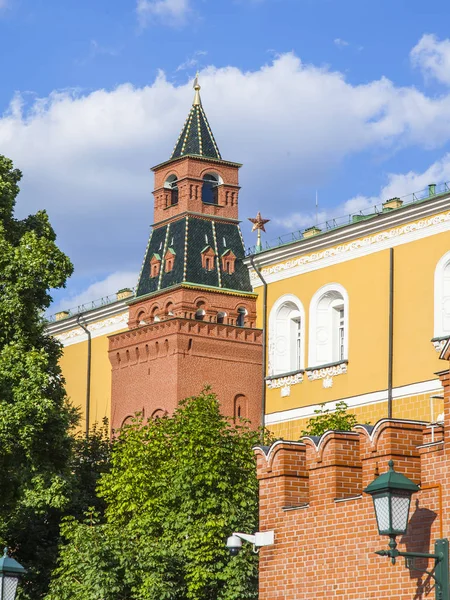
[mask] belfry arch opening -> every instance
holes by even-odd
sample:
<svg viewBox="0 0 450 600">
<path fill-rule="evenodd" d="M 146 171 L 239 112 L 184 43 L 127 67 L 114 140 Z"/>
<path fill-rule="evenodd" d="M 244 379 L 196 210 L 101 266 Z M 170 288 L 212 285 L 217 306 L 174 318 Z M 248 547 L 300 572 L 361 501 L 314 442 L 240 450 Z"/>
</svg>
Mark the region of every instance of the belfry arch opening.
<svg viewBox="0 0 450 600">
<path fill-rule="evenodd" d="M 208 173 L 203 176 L 202 195 L 202 202 L 206 204 L 218 204 L 218 187 L 220 183 L 220 178 L 218 174 L 212 173 Z"/>
<path fill-rule="evenodd" d="M 178 181 L 176 175 L 172 173 L 166 180 L 164 186 L 166 189 L 170 190 L 170 193 L 168 205 L 173 206 L 178 204 Z"/>
</svg>

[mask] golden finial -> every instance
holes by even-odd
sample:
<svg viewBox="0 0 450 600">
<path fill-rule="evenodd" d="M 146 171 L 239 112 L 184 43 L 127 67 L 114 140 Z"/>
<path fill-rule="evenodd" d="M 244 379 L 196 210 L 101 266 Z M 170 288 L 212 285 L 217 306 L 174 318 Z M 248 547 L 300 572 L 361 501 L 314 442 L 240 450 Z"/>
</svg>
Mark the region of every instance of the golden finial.
<svg viewBox="0 0 450 600">
<path fill-rule="evenodd" d="M 252 232 L 256 230 L 257 232 L 257 237 L 256 252 L 262 251 L 261 235 L 261 231 L 265 231 L 265 224 L 271 221 L 268 219 L 263 219 L 260 212 L 258 212 L 256 218 L 249 218 L 248 220 L 253 223 Z"/>
<path fill-rule="evenodd" d="M 200 91 L 201 87 L 198 80 L 199 76 L 199 72 L 197 71 L 193 87 L 195 91 L 194 101 L 193 102 L 193 106 L 200 105 L 201 105 Z"/>
</svg>

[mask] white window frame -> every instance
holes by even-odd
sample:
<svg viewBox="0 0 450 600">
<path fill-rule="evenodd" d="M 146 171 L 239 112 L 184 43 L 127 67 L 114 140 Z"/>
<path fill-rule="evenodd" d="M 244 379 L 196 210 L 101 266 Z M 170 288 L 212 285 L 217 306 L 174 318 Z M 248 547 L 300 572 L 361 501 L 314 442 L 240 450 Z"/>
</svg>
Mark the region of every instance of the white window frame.
<svg viewBox="0 0 450 600">
<path fill-rule="evenodd" d="M 305 310 L 299 298 L 292 294 L 286 294 L 277 299 L 271 309 L 269 317 L 268 366 L 268 372 L 269 376 L 301 370 L 305 369 Z M 283 326 L 284 330 L 280 336 L 279 331 L 280 328 L 278 322 L 280 310 L 287 305 L 291 311 L 286 322 Z M 297 352 L 298 342 L 298 330 L 294 327 L 294 323 L 300 319 L 300 356 L 299 358 Z M 283 360 L 283 366 L 279 365 Z"/>
<path fill-rule="evenodd" d="M 313 367 L 348 360 L 349 334 L 349 302 L 347 290 L 340 284 L 332 283 L 319 288 L 311 299 L 309 321 L 309 346 L 308 361 L 309 367 Z M 337 313 L 342 306 L 344 311 L 343 329 L 344 328 L 343 355 L 341 358 L 339 350 L 340 345 L 339 332 L 341 327 L 340 317 Z"/>
<path fill-rule="evenodd" d="M 449 322 L 450 320 L 450 295 L 445 296 L 444 281 L 446 273 L 447 271 L 447 276 L 450 280 L 450 251 L 441 257 L 436 266 L 434 278 L 434 337 L 436 338 L 450 335 L 450 326 L 446 329 L 444 325 L 445 305 L 449 306 Z"/>
</svg>

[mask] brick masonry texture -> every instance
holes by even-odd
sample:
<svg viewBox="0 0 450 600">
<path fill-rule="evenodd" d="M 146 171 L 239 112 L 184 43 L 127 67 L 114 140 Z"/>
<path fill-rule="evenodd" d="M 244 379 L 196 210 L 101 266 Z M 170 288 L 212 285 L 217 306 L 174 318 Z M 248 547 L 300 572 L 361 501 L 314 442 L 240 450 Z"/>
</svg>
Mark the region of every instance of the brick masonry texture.
<svg viewBox="0 0 450 600">
<path fill-rule="evenodd" d="M 310 600 L 337 598 L 344 600 L 422 600 L 434 598 L 433 581 L 426 574 L 406 569 L 402 558 L 392 567 L 389 558 L 375 555 L 376 550 L 387 549 L 388 538 L 378 534 L 372 499 L 361 492 L 376 476 L 388 470 L 388 461 L 393 458 L 396 469 L 421 486 L 421 490 L 413 496 L 407 535 L 397 538 L 400 551 L 434 552 L 434 540 L 450 535 L 450 377 L 447 371 L 440 374 L 444 392 L 444 426 L 432 428 L 424 422 L 398 419 L 382 419 L 374 427 L 356 426 L 352 432 L 328 432 L 319 439 L 303 438 L 301 442 L 278 441 L 270 448 L 255 449 L 260 490 L 260 531 L 275 530 L 275 544 L 260 550 L 260 600 Z M 416 563 L 423 568 L 433 568 L 433 561 L 422 560 Z"/>
<path fill-rule="evenodd" d="M 176 317 L 170 318 L 111 336 L 109 355 L 112 366 L 112 399 L 111 424 L 113 429 L 118 428 L 136 412 L 143 412 L 145 418 L 174 410 L 178 401 L 186 397 L 198 394 L 205 384 L 209 384 L 218 395 L 223 413 L 228 416 L 249 418 L 256 427 L 261 422 L 260 388 L 254 383 L 260 380 L 262 365 L 262 334 L 261 330 Z"/>
<path fill-rule="evenodd" d="M 239 189 L 238 172 L 239 166 L 221 161 L 206 160 L 201 158 L 186 157 L 182 159 L 169 162 L 155 168 L 154 213 L 154 224 L 159 223 L 175 217 L 180 214 L 187 211 L 199 214 L 205 214 L 234 220 L 238 220 L 238 199 Z M 218 205 L 204 204 L 201 199 L 203 177 L 208 173 L 218 173 L 224 182 L 218 188 Z M 169 189 L 164 188 L 164 183 L 170 175 L 175 175 L 178 182 L 178 203 L 175 207 L 170 205 Z"/>
</svg>

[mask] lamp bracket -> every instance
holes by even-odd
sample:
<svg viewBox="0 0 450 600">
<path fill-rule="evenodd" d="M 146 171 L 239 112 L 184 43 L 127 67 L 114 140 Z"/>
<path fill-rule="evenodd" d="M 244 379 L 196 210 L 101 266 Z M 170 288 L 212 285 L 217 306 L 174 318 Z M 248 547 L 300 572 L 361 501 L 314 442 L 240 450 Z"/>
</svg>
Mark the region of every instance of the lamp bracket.
<svg viewBox="0 0 450 600">
<path fill-rule="evenodd" d="M 405 567 L 411 570 L 417 570 L 426 574 L 436 582 L 435 589 L 435 600 L 446 600 L 449 596 L 450 585 L 449 584 L 449 553 L 448 548 L 449 544 L 447 539 L 440 539 L 435 541 L 435 553 L 403 552 L 397 550 L 396 546 L 395 537 L 391 537 L 389 550 L 376 551 L 375 553 L 381 556 L 390 556 L 392 564 L 395 564 L 397 556 L 405 557 Z M 435 563 L 434 570 L 430 571 L 423 569 L 414 569 L 414 558 L 434 559 Z"/>
</svg>

